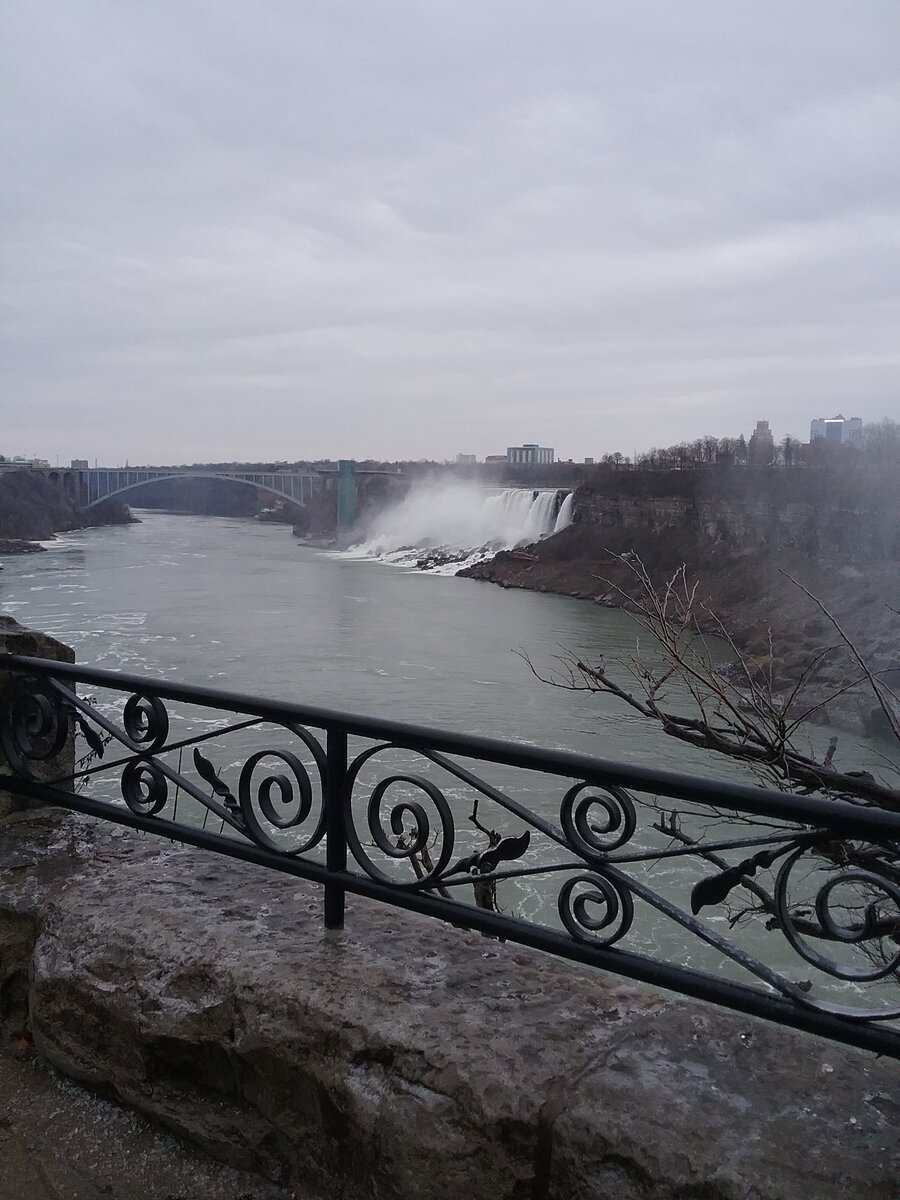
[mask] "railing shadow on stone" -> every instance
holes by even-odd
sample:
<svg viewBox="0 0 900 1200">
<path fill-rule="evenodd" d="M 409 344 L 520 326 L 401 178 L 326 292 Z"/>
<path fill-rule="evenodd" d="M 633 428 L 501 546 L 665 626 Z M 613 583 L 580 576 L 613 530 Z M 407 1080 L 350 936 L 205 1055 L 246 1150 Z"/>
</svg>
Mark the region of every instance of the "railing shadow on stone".
<svg viewBox="0 0 900 1200">
<path fill-rule="evenodd" d="M 854 804 L 705 779 L 606 760 L 19 655 L 2 654 L 0 670 L 9 681 L 0 699 L 1 788 L 16 797 L 56 805 L 323 884 L 325 928 L 342 929 L 348 892 L 852 1045 L 900 1059 L 900 814 Z M 878 846 L 878 872 L 847 865 L 846 846 Z M 74 769 L 48 771 L 75 733 L 79 750 Z"/>
</svg>

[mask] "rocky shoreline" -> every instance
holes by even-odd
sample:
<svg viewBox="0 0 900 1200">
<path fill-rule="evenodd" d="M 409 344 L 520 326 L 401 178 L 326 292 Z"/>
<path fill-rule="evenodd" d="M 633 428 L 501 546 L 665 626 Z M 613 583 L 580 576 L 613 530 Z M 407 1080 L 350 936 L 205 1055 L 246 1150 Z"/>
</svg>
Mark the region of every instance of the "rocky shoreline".
<svg viewBox="0 0 900 1200">
<path fill-rule="evenodd" d="M 36 542 L 25 539 L 11 538 L 0 538 L 0 555 L 9 556 L 24 554 L 40 553 L 46 549 L 46 547 Z"/>
<path fill-rule="evenodd" d="M 53 540 L 56 534 L 82 528 L 104 525 L 129 524 L 135 521 L 126 505 L 118 499 L 112 499 L 91 509 L 81 509 L 72 497 L 65 494 L 38 471 L 14 470 L 0 474 L 0 556 L 36 553 L 45 549 L 40 542 Z"/>
<path fill-rule="evenodd" d="M 43 553 L 49 548 L 42 543 L 57 541 L 57 533 L 74 531 L 80 529 L 92 528 L 102 525 L 120 525 L 141 523 L 139 518 L 129 512 L 125 518 L 117 515 L 116 519 L 105 521 L 94 521 L 68 525 L 63 529 L 43 535 L 39 541 L 22 538 L 0 538 L 0 557 L 25 555 Z"/>
</svg>

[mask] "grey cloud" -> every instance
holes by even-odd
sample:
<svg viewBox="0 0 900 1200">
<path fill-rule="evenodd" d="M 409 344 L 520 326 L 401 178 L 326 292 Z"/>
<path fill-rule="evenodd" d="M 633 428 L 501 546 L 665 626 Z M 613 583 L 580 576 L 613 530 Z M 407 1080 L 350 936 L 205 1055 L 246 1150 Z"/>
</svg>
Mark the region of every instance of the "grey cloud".
<svg viewBox="0 0 900 1200">
<path fill-rule="evenodd" d="M 2 200 L 3 450 L 138 461 L 328 455 L 442 457 L 536 438 L 573 457 L 743 429 L 767 415 L 779 434 L 805 435 L 810 417 L 838 409 L 871 419 L 898 414 L 900 231 L 900 36 L 894 3 L 803 3 L 495 2 L 439 6 L 416 3 L 163 3 L 136 6 L 90 0 L 10 4 L 0 18 L 1 135 L 11 183 Z"/>
</svg>

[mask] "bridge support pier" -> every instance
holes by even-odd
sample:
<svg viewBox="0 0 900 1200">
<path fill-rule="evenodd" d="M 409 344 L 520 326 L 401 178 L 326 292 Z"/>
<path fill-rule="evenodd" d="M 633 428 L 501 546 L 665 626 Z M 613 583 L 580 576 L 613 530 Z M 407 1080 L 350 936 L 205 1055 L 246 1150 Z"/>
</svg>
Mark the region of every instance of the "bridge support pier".
<svg viewBox="0 0 900 1200">
<path fill-rule="evenodd" d="M 337 525 L 339 530 L 350 528 L 354 523 L 356 518 L 357 496 L 357 489 L 355 473 L 355 462 L 351 460 L 339 460 L 339 466 L 337 484 Z"/>
</svg>

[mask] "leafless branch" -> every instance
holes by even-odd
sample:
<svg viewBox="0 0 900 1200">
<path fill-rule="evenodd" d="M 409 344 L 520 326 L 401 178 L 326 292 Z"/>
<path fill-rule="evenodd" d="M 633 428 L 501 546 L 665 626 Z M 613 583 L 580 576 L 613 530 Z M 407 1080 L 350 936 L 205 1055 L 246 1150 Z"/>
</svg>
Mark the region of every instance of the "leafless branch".
<svg viewBox="0 0 900 1200">
<path fill-rule="evenodd" d="M 786 571 L 780 572 L 809 598 L 832 625 L 852 655 L 870 684 L 894 736 L 900 741 L 900 715 L 885 697 L 882 683 L 876 676 L 856 645 L 830 610 L 819 598 Z"/>
<path fill-rule="evenodd" d="M 829 610 L 800 584 L 796 585 L 814 600 L 836 629 L 841 641 L 817 651 L 785 697 L 777 696 L 772 635 L 768 633 L 768 653 L 762 666 L 743 653 L 719 617 L 698 599 L 698 584 L 689 582 L 683 566 L 656 588 L 645 565 L 634 556 L 609 555 L 626 568 L 638 585 L 637 597 L 611 579 L 597 577 L 627 604 L 641 628 L 651 635 L 663 656 L 662 666 L 653 666 L 641 653 L 609 664 L 602 660 L 592 664 L 564 652 L 549 673 L 538 670 L 525 650 L 519 652 L 536 679 L 566 690 L 609 694 L 642 718 L 654 721 L 670 737 L 742 762 L 779 787 L 865 801 L 900 812 L 900 790 L 864 772 L 841 771 L 834 763 L 836 747 L 832 746 L 823 761 L 816 761 L 796 744 L 795 737 L 806 721 L 830 702 L 854 688 L 869 683 L 900 741 L 900 719 L 891 709 L 887 686 L 867 663 Z M 824 663 L 843 643 L 849 648 L 862 672 L 797 712 L 801 698 Z M 733 653 L 738 682 L 725 678 L 716 669 L 703 632 L 709 628 L 724 639 Z M 678 682 L 686 691 L 693 713 L 679 711 L 665 699 L 668 684 Z"/>
</svg>

